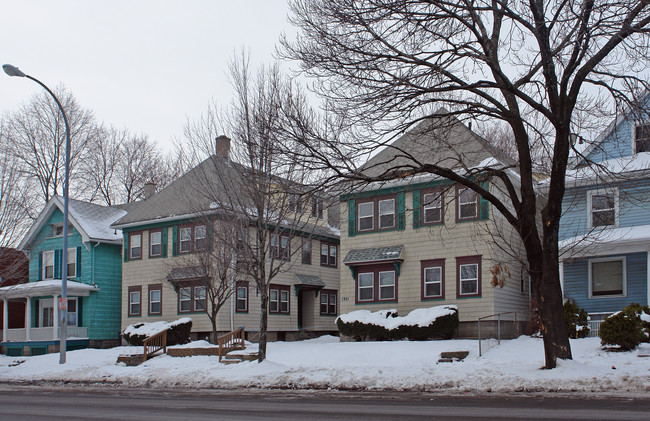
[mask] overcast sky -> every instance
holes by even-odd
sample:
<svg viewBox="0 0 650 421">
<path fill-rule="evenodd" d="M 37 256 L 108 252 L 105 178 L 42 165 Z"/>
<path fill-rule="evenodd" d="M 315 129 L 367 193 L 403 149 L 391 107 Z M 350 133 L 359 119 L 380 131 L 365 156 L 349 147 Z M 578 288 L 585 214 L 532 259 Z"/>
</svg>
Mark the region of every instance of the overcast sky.
<svg viewBox="0 0 650 421">
<path fill-rule="evenodd" d="M 287 22 L 287 0 L 154 0 L 127 1 L 123 0 L 19 0 L 0 0 L 0 64 L 12 64 L 53 88 L 63 83 L 83 107 L 93 110 L 98 120 L 139 133 L 146 133 L 168 150 L 173 135 L 180 136 L 186 117 L 195 118 L 205 111 L 210 100 L 215 99 L 220 106 L 230 102 L 232 91 L 226 76 L 228 61 L 243 47 L 249 48 L 254 63 L 270 63 L 273 59 L 274 46 L 283 30 L 293 34 L 294 30 Z M 0 76 L 0 114 L 13 110 L 43 89 L 28 79 L 11 78 L 2 72 Z"/>
</svg>

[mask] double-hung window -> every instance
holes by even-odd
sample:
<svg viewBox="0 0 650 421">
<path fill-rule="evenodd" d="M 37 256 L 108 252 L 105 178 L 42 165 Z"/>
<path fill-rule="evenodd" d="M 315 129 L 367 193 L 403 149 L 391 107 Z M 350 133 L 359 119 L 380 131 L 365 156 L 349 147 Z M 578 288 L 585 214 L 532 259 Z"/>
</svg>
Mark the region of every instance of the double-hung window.
<svg viewBox="0 0 650 421">
<path fill-rule="evenodd" d="M 302 260 L 302 264 L 306 264 L 311 265 L 311 263 L 312 255 L 311 257 L 312 243 L 311 238 L 303 238 L 302 241 L 301 255 Z"/>
<path fill-rule="evenodd" d="M 477 193 L 469 188 L 461 187 L 457 187 L 457 220 L 470 220 L 478 218 L 478 206 L 479 202 Z"/>
<path fill-rule="evenodd" d="M 422 277 L 422 299 L 429 299 L 444 298 L 444 259 L 438 259 L 434 260 L 421 261 Z"/>
<path fill-rule="evenodd" d="M 158 257 L 162 255 L 162 230 L 151 230 L 149 233 L 149 257 Z"/>
<path fill-rule="evenodd" d="M 142 286 L 132 286 L 128 288 L 128 316 L 141 316 L 141 306 L 142 296 L 141 298 Z"/>
<path fill-rule="evenodd" d="M 271 237 L 271 243 L 270 245 L 271 253 L 273 253 L 273 257 L 278 258 L 284 260 L 289 260 L 290 256 L 290 239 L 288 235 L 282 234 L 272 234 Z"/>
<path fill-rule="evenodd" d="M 358 301 L 374 301 L 374 272 L 368 273 L 358 273 Z"/>
<path fill-rule="evenodd" d="M 54 250 L 44 251 L 42 255 L 42 259 L 43 277 L 45 280 L 54 278 Z"/>
<path fill-rule="evenodd" d="M 442 192 L 443 191 L 433 191 L 431 192 L 425 192 L 422 197 L 422 224 L 437 224 L 443 221 Z"/>
<path fill-rule="evenodd" d="M 77 326 L 78 322 L 78 298 L 69 298 L 67 308 L 67 326 Z"/>
<path fill-rule="evenodd" d="M 644 124 L 640 124 L 635 127 L 635 153 L 646 152 L 650 152 L 650 124 L 646 123 Z"/>
<path fill-rule="evenodd" d="M 481 256 L 470 256 L 466 257 L 456 257 L 457 271 L 457 297 L 480 296 L 481 292 Z"/>
<path fill-rule="evenodd" d="M 198 225 L 194 227 L 194 250 L 204 250 L 206 246 L 206 225 Z"/>
<path fill-rule="evenodd" d="M 149 290 L 148 289 L 149 297 L 149 315 L 162 315 L 162 284 L 154 284 L 148 286 Z"/>
<path fill-rule="evenodd" d="M 337 315 L 337 292 L 333 290 L 322 290 L 320 294 L 320 315 Z"/>
<path fill-rule="evenodd" d="M 181 227 L 179 231 L 180 240 L 179 243 L 179 253 L 187 253 L 191 251 L 192 241 L 192 227 Z"/>
<path fill-rule="evenodd" d="M 179 312 L 192 312 L 192 287 L 183 287 L 179 289 Z"/>
<path fill-rule="evenodd" d="M 337 246 L 332 244 L 321 242 L 321 266 L 325 266 L 336 267 L 337 265 Z"/>
<path fill-rule="evenodd" d="M 378 202 L 379 216 L 379 229 L 385 229 L 394 227 L 396 219 L 395 199 L 385 199 Z"/>
<path fill-rule="evenodd" d="M 77 249 L 75 248 L 69 248 L 67 252 L 67 277 L 70 278 L 75 278 L 77 275 L 76 271 L 77 265 Z"/>
<path fill-rule="evenodd" d="M 244 281 L 237 281 L 236 286 L 236 312 L 248 312 L 248 282 Z"/>
<path fill-rule="evenodd" d="M 324 215 L 324 203 L 323 199 L 319 198 L 313 198 L 312 201 L 312 217 L 319 219 L 323 219 Z"/>
<path fill-rule="evenodd" d="M 388 230 L 396 228 L 397 224 L 397 195 L 391 195 L 387 196 L 383 196 L 366 199 L 357 202 L 356 209 L 357 230 L 360 232 L 368 232 L 373 231 Z"/>
<path fill-rule="evenodd" d="M 618 190 L 614 188 L 610 190 L 596 190 L 588 192 L 590 212 L 590 224 L 591 228 L 613 226 L 617 226 L 618 210 Z"/>
<path fill-rule="evenodd" d="M 138 232 L 139 233 L 130 233 L 129 238 L 129 259 L 142 259 L 142 233 Z"/>
<path fill-rule="evenodd" d="M 206 310 L 206 287 L 203 285 L 188 285 L 186 284 L 178 289 L 178 295 L 179 299 L 178 304 L 178 313 L 189 312 L 201 312 Z"/>
<path fill-rule="evenodd" d="M 356 303 L 370 302 L 397 301 L 397 283 L 398 279 L 394 264 L 390 263 L 364 266 L 357 266 L 356 289 Z"/>
<path fill-rule="evenodd" d="M 277 285 L 271 284 L 269 288 L 269 312 L 279 314 L 290 314 L 290 287 L 285 285 Z"/>
<path fill-rule="evenodd" d="M 372 231 L 374 228 L 374 202 L 365 202 L 363 203 L 359 203 L 357 208 L 358 216 L 358 231 Z"/>
<path fill-rule="evenodd" d="M 395 299 L 395 271 L 388 271 L 384 272 L 379 272 L 379 300 L 391 300 Z"/>
<path fill-rule="evenodd" d="M 595 298 L 605 296 L 625 296 L 626 286 L 626 269 L 625 265 L 626 259 L 623 257 L 615 258 L 593 259 L 589 261 L 590 288 L 590 297 Z"/>
</svg>

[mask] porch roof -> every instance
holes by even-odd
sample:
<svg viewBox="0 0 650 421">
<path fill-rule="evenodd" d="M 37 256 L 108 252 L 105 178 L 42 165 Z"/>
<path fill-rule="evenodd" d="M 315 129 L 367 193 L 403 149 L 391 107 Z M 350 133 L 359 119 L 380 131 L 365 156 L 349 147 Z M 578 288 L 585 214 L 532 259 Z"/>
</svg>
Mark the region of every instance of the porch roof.
<svg viewBox="0 0 650 421">
<path fill-rule="evenodd" d="M 0 299 L 24 298 L 53 295 L 61 295 L 62 285 L 62 280 L 47 280 L 9 286 L 0 288 Z M 67 296 L 88 296 L 90 292 L 99 290 L 98 286 L 89 285 L 78 282 L 67 280 Z"/>
<path fill-rule="evenodd" d="M 300 282 L 296 285 L 323 287 L 325 286 L 325 284 L 318 276 L 299 274 L 295 274 L 296 279 Z"/>
<path fill-rule="evenodd" d="M 403 260 L 402 254 L 404 245 L 394 245 L 392 246 L 380 247 L 376 248 L 356 249 L 350 250 L 345 258 L 344 257 L 343 263 L 347 265 L 357 265 L 378 262 L 390 262 Z"/>
</svg>

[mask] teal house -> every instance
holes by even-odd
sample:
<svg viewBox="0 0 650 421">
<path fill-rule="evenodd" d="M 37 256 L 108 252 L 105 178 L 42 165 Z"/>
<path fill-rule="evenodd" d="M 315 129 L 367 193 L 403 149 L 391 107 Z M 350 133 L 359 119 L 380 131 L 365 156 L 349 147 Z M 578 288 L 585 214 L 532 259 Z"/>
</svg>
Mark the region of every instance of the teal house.
<svg viewBox="0 0 650 421">
<path fill-rule="evenodd" d="M 592 321 L 592 334 L 596 334 L 601 320 L 607 315 L 620 310 L 630 303 L 648 304 L 650 300 L 650 123 L 648 116 L 628 110 L 613 121 L 601 135 L 585 147 L 572 170 L 568 172 L 560 231 L 560 268 L 564 297 L 574 301 L 589 313 Z"/>
<path fill-rule="evenodd" d="M 5 314 L 2 332 L 2 352 L 8 355 L 35 355 L 59 351 L 59 306 L 61 302 L 62 281 L 61 277 L 63 252 L 68 254 L 67 306 L 68 311 L 67 328 L 67 350 L 91 347 L 109 347 L 119 345 L 122 273 L 121 260 L 122 232 L 109 227 L 112 223 L 126 214 L 126 205 L 108 207 L 74 200 L 69 201 L 69 227 L 68 250 L 63 251 L 63 199 L 55 195 L 47 204 L 19 246 L 29 257 L 29 283 L 0 288 L 0 299 L 4 301 L 6 310 L 8 301 L 20 301 L 25 303 L 25 320 L 23 328 L 8 328 L 8 314 Z"/>
</svg>

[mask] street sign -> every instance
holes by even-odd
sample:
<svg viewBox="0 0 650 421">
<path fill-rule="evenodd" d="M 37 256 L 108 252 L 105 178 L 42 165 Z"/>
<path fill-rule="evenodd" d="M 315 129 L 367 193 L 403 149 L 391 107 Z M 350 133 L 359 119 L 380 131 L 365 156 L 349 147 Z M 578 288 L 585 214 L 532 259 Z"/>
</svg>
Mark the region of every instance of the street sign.
<svg viewBox="0 0 650 421">
<path fill-rule="evenodd" d="M 62 311 L 67 311 L 67 299 L 64 300 L 63 297 L 59 297 L 59 310 Z"/>
</svg>

